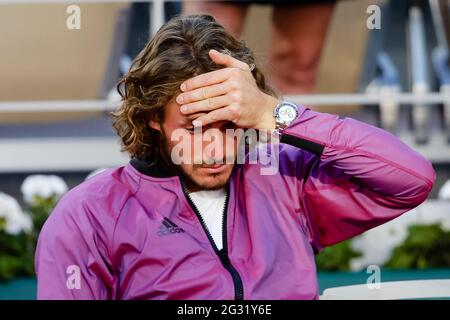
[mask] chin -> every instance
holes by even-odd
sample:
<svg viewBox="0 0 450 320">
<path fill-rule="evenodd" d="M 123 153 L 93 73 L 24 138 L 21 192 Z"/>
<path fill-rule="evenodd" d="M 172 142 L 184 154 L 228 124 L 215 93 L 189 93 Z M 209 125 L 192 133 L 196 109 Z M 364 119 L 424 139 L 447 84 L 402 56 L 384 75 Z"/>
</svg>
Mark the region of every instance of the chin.
<svg viewBox="0 0 450 320">
<path fill-rule="evenodd" d="M 203 190 L 216 190 L 221 188 L 228 184 L 231 174 L 233 166 L 229 166 L 231 167 L 224 169 L 224 171 L 219 173 L 208 173 L 200 172 L 203 170 L 194 170 L 194 172 L 187 172 L 183 170 L 185 175 L 187 178 L 190 185 L 192 189 Z"/>
<path fill-rule="evenodd" d="M 199 189 L 204 190 L 215 190 L 219 189 L 223 187 L 227 184 L 229 180 L 228 178 L 224 179 L 210 178 L 212 179 L 206 179 L 202 181 L 195 182 L 196 185 Z"/>
</svg>

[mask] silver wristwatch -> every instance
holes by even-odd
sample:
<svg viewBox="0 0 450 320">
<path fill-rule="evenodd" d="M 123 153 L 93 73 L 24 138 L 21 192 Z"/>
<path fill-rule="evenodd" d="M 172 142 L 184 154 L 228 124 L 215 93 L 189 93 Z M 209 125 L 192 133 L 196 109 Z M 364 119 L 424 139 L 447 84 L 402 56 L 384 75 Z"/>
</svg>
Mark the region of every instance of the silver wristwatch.
<svg viewBox="0 0 450 320">
<path fill-rule="evenodd" d="M 286 101 L 282 101 L 275 107 L 273 115 L 275 119 L 275 129 L 274 133 L 281 136 L 282 131 L 290 125 L 298 116 L 298 110 L 297 106 L 293 103 Z"/>
</svg>

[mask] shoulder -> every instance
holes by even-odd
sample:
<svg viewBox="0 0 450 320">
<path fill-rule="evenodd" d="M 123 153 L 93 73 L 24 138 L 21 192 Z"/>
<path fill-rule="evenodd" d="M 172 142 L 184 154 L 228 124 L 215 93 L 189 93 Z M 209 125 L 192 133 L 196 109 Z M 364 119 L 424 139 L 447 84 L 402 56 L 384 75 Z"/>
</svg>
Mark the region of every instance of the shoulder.
<svg viewBox="0 0 450 320">
<path fill-rule="evenodd" d="M 138 187 L 138 182 L 125 172 L 125 167 L 117 167 L 119 168 L 108 169 L 88 179 L 69 191 L 60 199 L 48 218 L 42 231 L 50 229 L 56 232 L 64 232 L 64 228 L 76 229 L 85 232 L 94 231 L 98 233 L 108 234 L 113 232 L 116 221 L 124 205 L 134 194 Z"/>
</svg>

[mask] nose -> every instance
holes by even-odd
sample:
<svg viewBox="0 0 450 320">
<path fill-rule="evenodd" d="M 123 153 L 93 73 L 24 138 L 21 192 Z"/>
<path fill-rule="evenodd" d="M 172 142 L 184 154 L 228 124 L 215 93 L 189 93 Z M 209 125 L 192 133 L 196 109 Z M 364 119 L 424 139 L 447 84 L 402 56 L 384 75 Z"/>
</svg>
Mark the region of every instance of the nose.
<svg viewBox="0 0 450 320">
<path fill-rule="evenodd" d="M 223 161 L 225 154 L 225 133 L 221 129 L 221 125 L 217 128 L 210 128 L 203 133 L 203 147 L 204 159 L 208 161 L 220 162 Z"/>
</svg>

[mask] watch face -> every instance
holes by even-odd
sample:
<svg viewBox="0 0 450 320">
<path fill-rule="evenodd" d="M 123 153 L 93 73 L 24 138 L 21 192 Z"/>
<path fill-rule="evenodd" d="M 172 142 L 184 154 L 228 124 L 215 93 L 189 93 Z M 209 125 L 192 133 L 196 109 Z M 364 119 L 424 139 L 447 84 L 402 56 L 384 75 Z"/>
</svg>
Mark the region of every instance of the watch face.
<svg viewBox="0 0 450 320">
<path fill-rule="evenodd" d="M 297 116 L 297 110 L 295 107 L 288 104 L 284 104 L 279 107 L 277 115 L 278 115 L 278 119 L 282 122 L 287 123 L 291 123 Z"/>
</svg>

